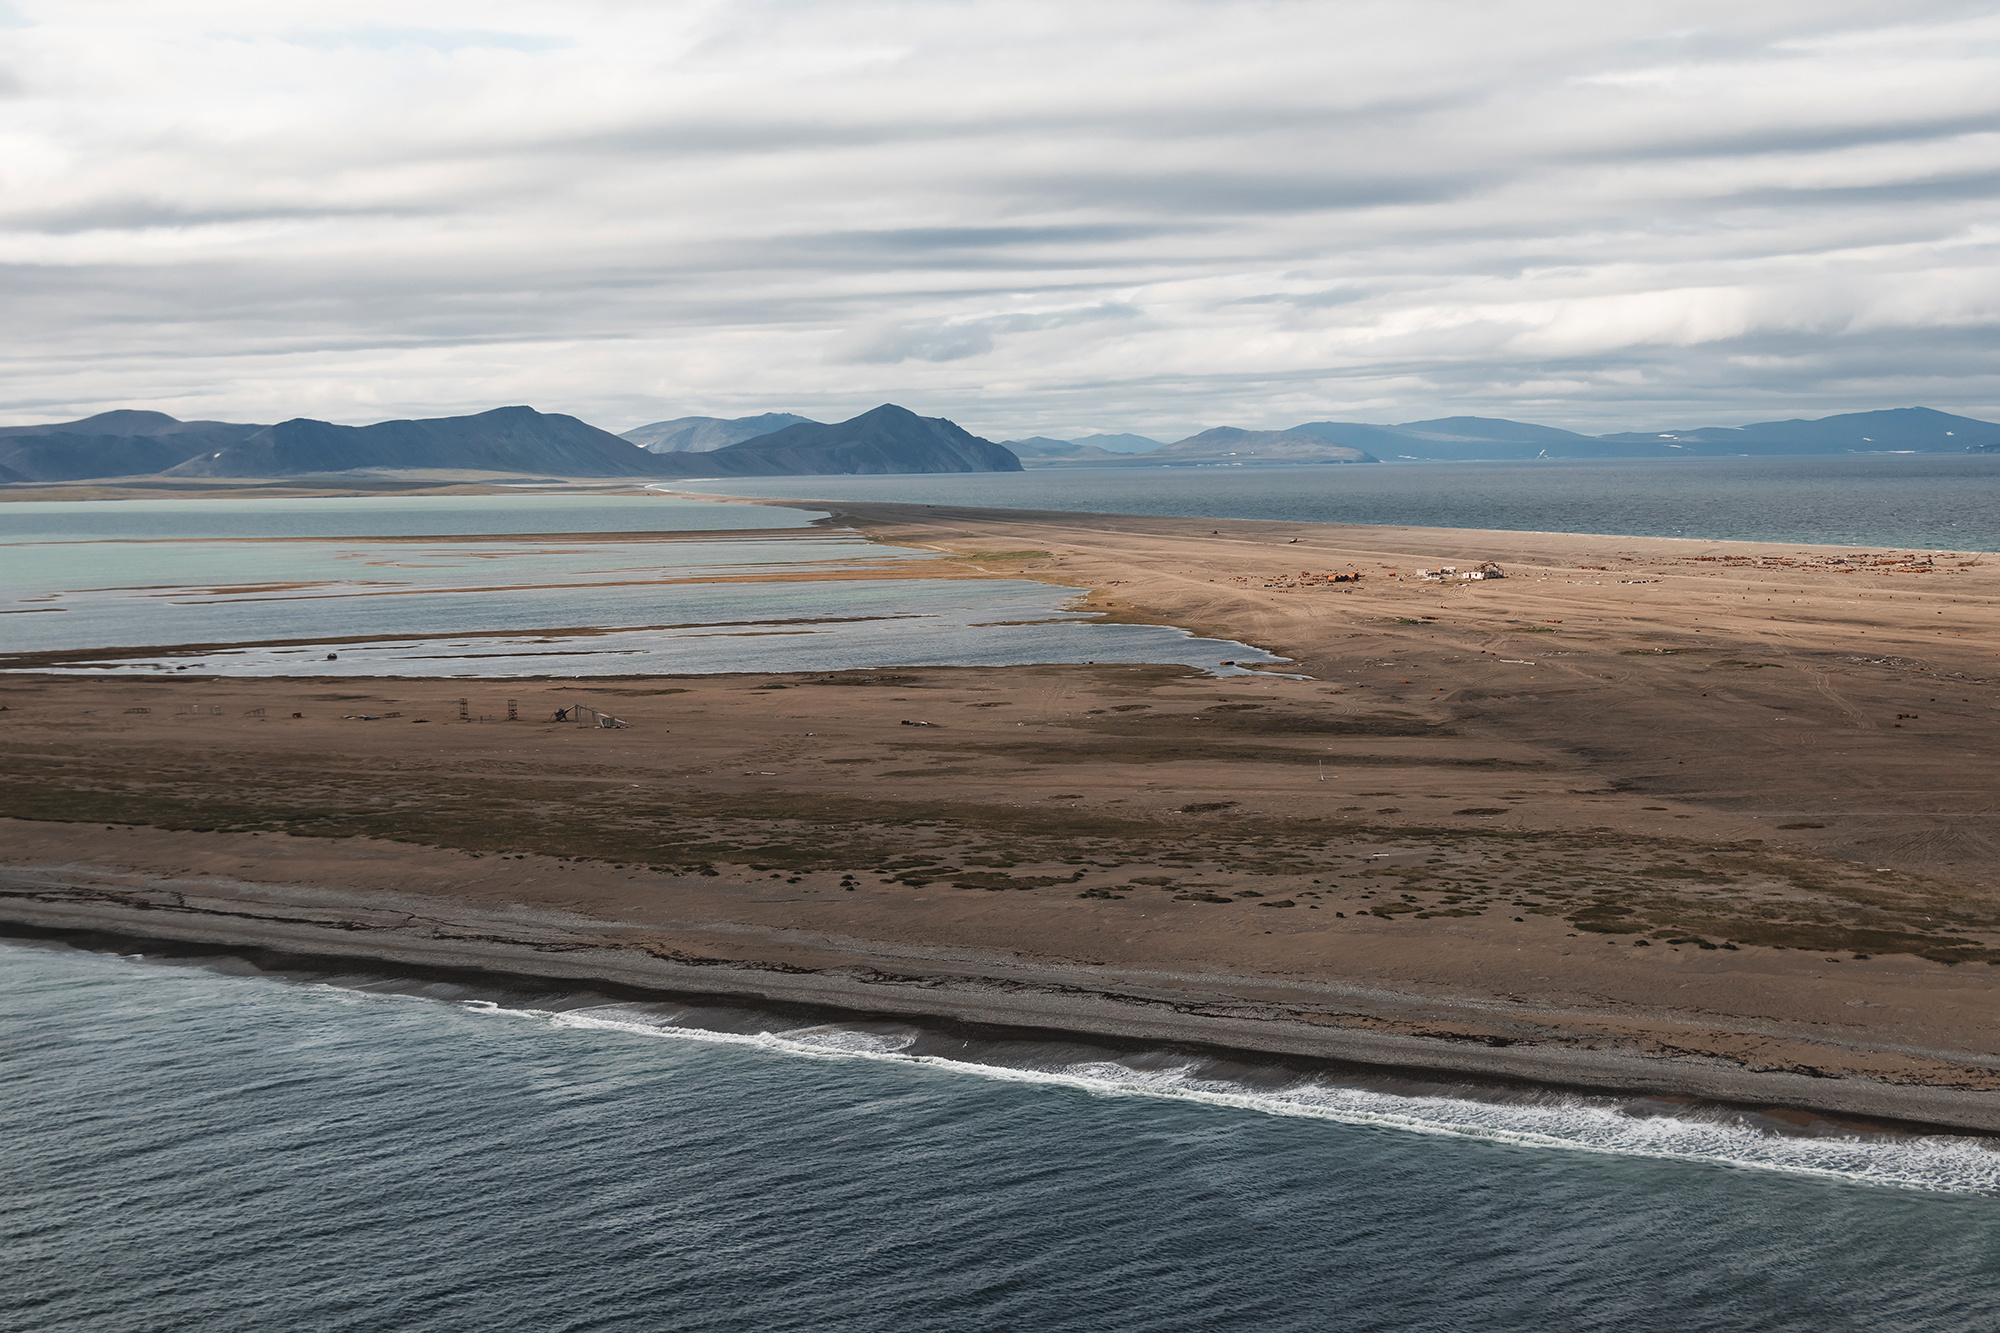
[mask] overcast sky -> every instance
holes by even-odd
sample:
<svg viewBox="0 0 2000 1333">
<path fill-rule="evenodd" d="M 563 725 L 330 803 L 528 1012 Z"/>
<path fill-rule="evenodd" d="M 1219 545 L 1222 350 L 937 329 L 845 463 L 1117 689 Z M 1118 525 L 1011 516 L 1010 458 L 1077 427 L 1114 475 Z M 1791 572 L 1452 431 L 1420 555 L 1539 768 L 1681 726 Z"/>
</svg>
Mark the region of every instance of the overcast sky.
<svg viewBox="0 0 2000 1333">
<path fill-rule="evenodd" d="M 789 410 L 833 420 L 890 400 L 995 437 L 1127 430 L 1172 439 L 1204 427 L 1493 414 L 1595 431 L 1718 424 L 1918 403 L 2000 419 L 2000 6 L 1836 0 L 1207 3 L 947 0 L 744 3 L 0 0 L 1 421 L 59 420 L 120 406 L 253 422 L 303 415 L 353 423 L 526 403 L 619 430 L 669 416 Z"/>
</svg>

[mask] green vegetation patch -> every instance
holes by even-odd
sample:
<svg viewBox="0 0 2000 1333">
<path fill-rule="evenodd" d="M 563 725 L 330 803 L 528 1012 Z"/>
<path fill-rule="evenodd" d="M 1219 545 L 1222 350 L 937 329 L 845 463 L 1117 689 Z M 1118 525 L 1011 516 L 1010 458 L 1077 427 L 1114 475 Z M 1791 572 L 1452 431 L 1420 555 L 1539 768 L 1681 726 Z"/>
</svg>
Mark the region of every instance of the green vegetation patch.
<svg viewBox="0 0 2000 1333">
<path fill-rule="evenodd" d="M 1470 916 L 1493 910 L 1563 920 L 1578 934 L 1644 936 L 1693 948 L 1753 946 L 1873 955 L 1908 954 L 1948 963 L 2000 960 L 2000 902 L 1970 886 L 1897 874 L 1869 873 L 1789 844 L 1710 843 L 1608 830 L 1515 829 L 1501 824 L 1391 827 L 1353 823 L 1347 816 L 1277 818 L 1239 809 L 1223 819 L 1188 818 L 1162 809 L 1114 815 L 1101 809 L 799 790 L 712 791 L 676 784 L 635 785 L 618 765 L 552 770 L 531 759 L 457 765 L 412 763 L 390 772 L 369 755 L 161 750 L 114 746 L 78 751 L 52 743 L 0 751 L 0 815 L 49 822 L 387 839 L 484 855 L 535 853 L 665 873 L 715 875 L 718 866 L 760 866 L 763 873 L 871 872 L 871 891 L 944 882 L 979 891 L 1068 889 L 1108 903 L 1132 894 L 1134 912 L 1163 895 L 1200 903 L 1320 900 L 1380 918 Z M 1149 741 L 1102 736 L 1075 747 L 1081 751 Z"/>
</svg>

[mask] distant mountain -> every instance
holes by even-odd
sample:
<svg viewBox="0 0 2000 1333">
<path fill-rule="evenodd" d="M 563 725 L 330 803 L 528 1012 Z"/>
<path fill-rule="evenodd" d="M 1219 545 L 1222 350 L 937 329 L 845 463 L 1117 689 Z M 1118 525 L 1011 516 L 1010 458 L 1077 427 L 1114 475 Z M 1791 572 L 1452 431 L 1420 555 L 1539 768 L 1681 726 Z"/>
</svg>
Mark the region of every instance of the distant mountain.
<svg viewBox="0 0 2000 1333">
<path fill-rule="evenodd" d="M 1342 422 L 1312 422 L 1293 427 L 1291 431 L 1377 452 L 1384 457 L 1397 459 L 1460 460 L 1621 457 L 1636 453 L 1631 447 L 1551 427 L 1502 419 L 1461 416 L 1391 425 Z"/>
<path fill-rule="evenodd" d="M 1176 462 L 1183 461 L 1257 463 L 1378 462 L 1363 448 L 1331 442 L 1309 434 L 1287 431 L 1253 431 L 1231 427 L 1217 427 L 1132 457 L 1152 462 Z"/>
<path fill-rule="evenodd" d="M 620 434 L 622 438 L 653 453 L 689 452 L 707 452 L 773 432 L 794 424 L 815 424 L 808 418 L 789 413 L 775 412 L 734 419 L 694 416 L 653 423 Z"/>
<path fill-rule="evenodd" d="M 260 430 L 262 426 L 208 421 L 182 421 L 160 411 L 121 409 L 97 414 L 74 422 L 0 427 L 0 438 L 27 435 L 54 434 L 75 434 L 105 437 L 135 437 L 206 436 L 220 433 L 237 437 Z"/>
<path fill-rule="evenodd" d="M 1008 449 L 973 435 L 946 419 L 921 417 L 899 406 L 885 405 L 838 424 L 803 423 L 706 453 L 654 455 L 655 464 L 685 476 L 793 475 L 988 472 L 1022 470 L 1019 458 Z"/>
<path fill-rule="evenodd" d="M 1462 440 L 1560 445 L 1593 438 L 1563 429 L 1505 419 L 1464 416 L 1400 423 L 1395 429 L 1420 437 L 1441 440 Z"/>
<path fill-rule="evenodd" d="M 1153 467 L 1179 465 L 1259 465 L 1281 463 L 1335 463 L 1380 461 L 1366 451 L 1297 432 L 1255 431 L 1219 426 L 1171 444 L 1155 445 L 1144 452 L 1116 453 L 1078 441 L 1068 442 L 1040 439 L 1010 443 L 1030 468 L 1055 469 L 1083 466 L 1112 467 Z"/>
<path fill-rule="evenodd" d="M 656 457 L 616 436 L 567 415 L 542 413 L 519 405 L 461 417 L 390 421 L 355 428 L 302 418 L 259 429 L 247 438 L 166 469 L 168 475 L 191 477 L 259 477 L 339 472 L 358 469 L 464 470 L 562 476 L 627 476 L 657 474 Z"/>
<path fill-rule="evenodd" d="M 265 428 L 259 425 L 203 421 L 185 422 L 156 411 L 115 410 L 72 422 L 0 428 L 0 481 L 60 481 L 155 474 L 169 469 L 204 451 L 225 448 Z"/>
<path fill-rule="evenodd" d="M 1963 452 L 2000 441 L 2000 425 L 1919 407 L 1835 415 L 1813 420 L 1797 419 L 1759 423 L 1738 427 L 1711 427 L 1647 433 L 1627 433 L 1602 437 L 1609 441 L 1644 445 L 1654 450 L 1710 455 L 1723 454 L 1787 455 L 1869 452 Z"/>
<path fill-rule="evenodd" d="M 1066 441 L 1047 437 L 1030 437 L 1023 440 L 1002 441 L 1002 445 L 1024 460 L 1047 460 L 1056 459 L 1070 461 L 1117 459 L 1123 455 L 1101 447 L 1081 442 Z"/>
<path fill-rule="evenodd" d="M 1316 421 L 1291 428 L 1295 432 L 1371 450 L 1390 458 L 1461 460 L 1549 458 L 1553 459 L 1663 457 L 1698 455 L 1801 455 L 1899 451 L 1962 452 L 1988 442 L 2000 442 L 2000 425 L 1921 408 L 1907 408 L 1742 426 L 1590 436 L 1536 424 L 1477 417 L 1454 417 L 1389 425 Z"/>
<path fill-rule="evenodd" d="M 1306 423 L 1289 428 L 1287 433 L 1312 437 L 1328 442 L 1378 453 L 1385 457 L 1418 456 L 1411 453 L 1413 436 L 1393 426 L 1365 423 L 1323 421 Z"/>
<path fill-rule="evenodd" d="M 1722 427 L 1591 436 L 1531 423 L 1463 415 L 1390 425 L 1319 420 L 1277 432 L 1218 427 L 1165 446 L 1141 436 L 1101 434 L 1071 441 L 1038 436 L 997 445 L 950 423 L 888 404 L 832 426 L 782 412 L 737 419 L 690 417 L 660 422 L 616 436 L 572 417 L 513 406 L 473 415 L 348 427 L 302 418 L 274 425 L 180 420 L 155 411 L 118 410 L 71 422 L 0 427 L 0 485 L 154 475 L 225 478 L 298 475 L 358 470 L 459 470 L 557 477 L 789 475 L 997 471 L 1048 468 L 1498 459 L 1557 459 L 1870 453 L 2000 453 L 2000 424 L 1917 407 Z"/>
<path fill-rule="evenodd" d="M 1115 453 L 1135 453 L 1159 448 L 1162 442 L 1151 438 L 1129 433 L 1113 434 L 1099 433 L 1073 440 L 1069 443 L 1105 449 Z"/>
</svg>

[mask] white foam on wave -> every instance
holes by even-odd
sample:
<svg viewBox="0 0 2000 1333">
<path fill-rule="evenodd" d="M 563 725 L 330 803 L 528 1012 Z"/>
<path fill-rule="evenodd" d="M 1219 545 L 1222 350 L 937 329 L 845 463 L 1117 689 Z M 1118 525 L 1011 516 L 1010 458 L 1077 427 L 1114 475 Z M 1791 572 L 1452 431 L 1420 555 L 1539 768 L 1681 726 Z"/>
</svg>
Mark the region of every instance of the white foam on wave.
<svg viewBox="0 0 2000 1333">
<path fill-rule="evenodd" d="M 1438 1095 L 1402 1095 L 1305 1077 L 1278 1089 L 1256 1089 L 1200 1076 L 1196 1062 L 1146 1071 L 1115 1061 L 1082 1062 L 1049 1070 L 907 1053 L 918 1035 L 914 1028 L 883 1034 L 828 1023 L 776 1032 L 732 1033 L 681 1025 L 657 1012 L 616 1005 L 562 1012 L 508 1008 L 486 1001 L 467 1001 L 466 1010 L 535 1020 L 554 1027 L 624 1032 L 648 1037 L 748 1047 L 804 1058 L 875 1060 L 992 1080 L 1058 1086 L 1106 1097 L 1143 1097 L 1524 1148 L 1647 1158 L 1814 1177 L 1850 1183 L 1950 1194 L 2000 1194 L 2000 1154 L 1982 1140 L 1947 1136 L 1774 1135 L 1722 1115 L 1633 1115 L 1611 1104 L 1575 1094 L 1527 1100 L 1485 1101 Z"/>
</svg>

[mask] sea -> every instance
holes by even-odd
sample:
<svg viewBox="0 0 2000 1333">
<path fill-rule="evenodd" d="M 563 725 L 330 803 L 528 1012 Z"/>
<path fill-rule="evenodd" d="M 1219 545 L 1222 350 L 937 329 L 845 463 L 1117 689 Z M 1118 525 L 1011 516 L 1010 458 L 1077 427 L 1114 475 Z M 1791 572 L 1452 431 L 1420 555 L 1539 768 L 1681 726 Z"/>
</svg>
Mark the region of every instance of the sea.
<svg viewBox="0 0 2000 1333">
<path fill-rule="evenodd" d="M 21 1331 L 259 1330 L 449 1331 L 666 1330 L 1408 1331 L 1985 1333 L 2000 1307 L 2000 1154 L 1971 1140 L 1771 1130 L 1742 1117 L 1562 1096 L 1454 1093 L 1163 1050 L 1111 1050 L 1047 1035 L 997 1034 L 462 979 L 370 975 L 259 957 L 0 940 L 0 1108 L 8 1169 L 0 1175 L 0 1326 Z"/>
<path fill-rule="evenodd" d="M 1401 1080 L 1385 1075 L 686 998 L 644 998 L 531 982 L 367 970 L 247 952 L 15 937 L 0 940 L 0 1328 L 11 1330 L 1022 1330 L 1865 1331 L 1983 1333 L 2000 1323 L 2000 1154 L 1989 1139 L 1866 1129 L 1750 1110 Z M 454 674 L 620 670 L 591 655 L 618 634 L 631 670 L 781 669 L 789 660 L 875 665 L 970 659 L 996 641 L 1033 636 L 1034 660 L 1185 660 L 1215 670 L 1245 647 L 1173 633 L 1120 646 L 1066 606 L 1063 589 L 900 576 L 935 557 L 811 526 L 820 514 L 675 499 L 521 494 L 495 497 L 0 504 L 0 651 L 105 650 L 93 670 L 407 674 L 429 652 Z M 2000 549 L 2000 460 L 1917 458 L 1064 472 L 965 477 L 734 480 L 721 490 L 842 499 L 1988 550 Z M 753 633 L 719 657 L 702 645 L 739 628 Z M 808 656 L 786 642 L 801 627 L 826 636 Z M 199 641 L 242 653 L 158 651 Z"/>
<path fill-rule="evenodd" d="M 1192 517 L 1577 533 L 1957 551 L 2000 551 L 2000 455 L 1897 454 L 1778 458 L 1726 458 L 1258 466 L 1043 468 L 1014 473 L 831 477 L 732 478 L 674 483 L 676 489 L 766 497 L 805 496 L 835 502 L 860 500 Z"/>
</svg>

